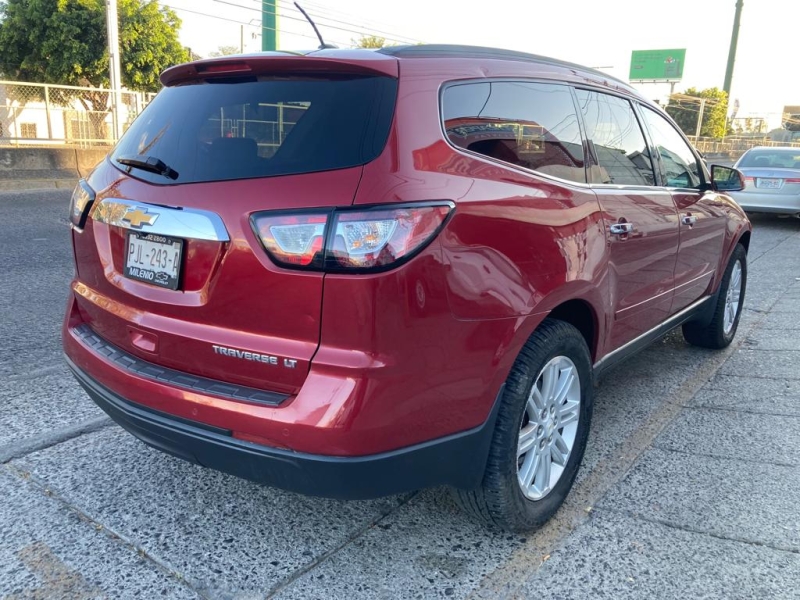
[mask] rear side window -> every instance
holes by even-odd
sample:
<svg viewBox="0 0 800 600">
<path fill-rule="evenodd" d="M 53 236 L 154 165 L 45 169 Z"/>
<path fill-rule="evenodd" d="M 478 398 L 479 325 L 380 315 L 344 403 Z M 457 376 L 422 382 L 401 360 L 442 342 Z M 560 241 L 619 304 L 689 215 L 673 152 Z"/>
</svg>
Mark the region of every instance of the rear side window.
<svg viewBox="0 0 800 600">
<path fill-rule="evenodd" d="M 667 187 L 692 188 L 698 188 L 702 182 L 698 161 L 689 145 L 669 122 L 665 118 L 644 106 L 641 111 L 654 145 L 658 151 L 663 171 L 664 183 Z"/>
<path fill-rule="evenodd" d="M 570 181 L 585 183 L 586 179 L 581 135 L 574 103 L 569 88 L 559 85 L 519 82 L 481 82 L 448 86 L 443 94 L 442 105 L 445 134 L 455 146 L 512 164 Z"/>
<path fill-rule="evenodd" d="M 285 76 L 281 77 L 193 84 L 164 88 L 128 130 L 112 153 L 112 160 L 134 156 L 157 158 L 178 174 L 173 178 L 136 168 L 130 171 L 133 176 L 158 184 L 203 182 L 315 172 L 363 165 L 377 157 L 385 145 L 394 111 L 398 82 L 393 78 L 378 76 L 352 76 L 334 77 Z"/>
<path fill-rule="evenodd" d="M 592 145 L 598 164 L 590 169 L 591 181 L 595 183 L 623 185 L 654 186 L 655 182 L 653 166 L 646 141 L 630 102 L 624 99 L 606 94 L 581 90 L 576 90 L 588 138 Z"/>
</svg>

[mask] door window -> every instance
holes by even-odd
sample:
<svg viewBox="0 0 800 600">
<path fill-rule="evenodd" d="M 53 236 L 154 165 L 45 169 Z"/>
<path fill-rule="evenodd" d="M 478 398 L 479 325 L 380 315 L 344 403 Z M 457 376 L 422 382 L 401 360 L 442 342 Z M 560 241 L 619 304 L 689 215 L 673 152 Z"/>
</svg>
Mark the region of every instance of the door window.
<svg viewBox="0 0 800 600">
<path fill-rule="evenodd" d="M 660 156 L 664 180 L 666 187 L 689 188 L 698 188 L 702 182 L 698 161 L 691 148 L 683 138 L 667 120 L 649 108 L 643 107 L 642 111 L 645 122 L 649 130 L 654 145 L 657 149 Z"/>
<path fill-rule="evenodd" d="M 445 90 L 442 109 L 446 134 L 453 145 L 515 165 L 571 181 L 586 183 L 582 140 L 575 107 L 569 88 L 559 85 L 510 82 L 486 82 L 452 85 Z"/>
<path fill-rule="evenodd" d="M 576 90 L 579 104 L 582 113 L 588 139 L 592 143 L 598 164 L 590 168 L 591 183 L 623 185 L 651 186 L 655 185 L 654 171 L 648 147 L 630 101 L 615 96 L 584 90 Z"/>
</svg>

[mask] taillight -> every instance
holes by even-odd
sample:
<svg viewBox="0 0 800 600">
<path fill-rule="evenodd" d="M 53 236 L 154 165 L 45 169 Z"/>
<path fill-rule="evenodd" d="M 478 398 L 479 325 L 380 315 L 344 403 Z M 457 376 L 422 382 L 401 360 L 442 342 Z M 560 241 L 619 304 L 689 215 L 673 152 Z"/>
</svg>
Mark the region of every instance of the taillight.
<svg viewBox="0 0 800 600">
<path fill-rule="evenodd" d="M 786 180 L 785 178 L 785 183 L 800 183 L 800 178 L 787 178 Z"/>
<path fill-rule="evenodd" d="M 384 270 L 395 267 L 416 255 L 438 234 L 454 206 L 451 202 L 386 206 L 365 209 L 338 209 L 328 213 L 259 213 L 252 217 L 253 227 L 268 254 L 277 264 L 288 267 L 335 272 L 363 272 Z"/>
<path fill-rule="evenodd" d="M 84 227 L 88 214 L 90 208 L 95 199 L 95 193 L 85 180 L 80 180 L 74 190 L 70 201 L 69 214 L 70 220 L 74 227 L 80 230 Z"/>
<path fill-rule="evenodd" d="M 376 269 L 394 266 L 422 249 L 434 236 L 444 222 L 451 209 L 449 205 L 439 206 L 409 207 L 360 211 L 343 211 L 334 213 L 329 245 L 325 263 L 326 270 Z"/>
<path fill-rule="evenodd" d="M 279 214 L 263 214 L 254 216 L 253 221 L 256 232 L 270 257 L 277 263 L 282 265 L 306 268 L 311 267 L 320 268 L 323 263 L 323 252 L 329 214 L 315 214 L 309 213 L 293 215 Z"/>
</svg>

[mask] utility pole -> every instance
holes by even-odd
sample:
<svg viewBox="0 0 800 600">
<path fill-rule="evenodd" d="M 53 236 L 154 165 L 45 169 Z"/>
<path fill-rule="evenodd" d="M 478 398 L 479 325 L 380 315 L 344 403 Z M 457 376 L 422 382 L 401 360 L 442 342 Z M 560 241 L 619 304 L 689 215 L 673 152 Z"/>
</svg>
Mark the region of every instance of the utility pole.
<svg viewBox="0 0 800 600">
<path fill-rule="evenodd" d="M 743 4 L 743 0 L 737 0 L 736 9 L 731 39 L 723 90 L 730 96 L 732 80 L 737 48 L 738 40 Z"/>
<path fill-rule="evenodd" d="M 695 142 L 699 138 L 702 126 L 706 101 L 704 97 L 700 102 L 699 111 L 697 122 L 696 132 L 695 137 Z"/>
<path fill-rule="evenodd" d="M 262 51 L 273 51 L 277 50 L 277 7 L 276 0 L 262 0 Z"/>
<path fill-rule="evenodd" d="M 116 141 L 121 137 L 123 132 L 122 101 L 121 89 L 122 85 L 119 43 L 117 0 L 106 0 L 107 33 L 109 57 L 109 65 L 113 127 Z"/>
<path fill-rule="evenodd" d="M 244 25 L 240 25 L 240 54 L 244 54 Z"/>
</svg>

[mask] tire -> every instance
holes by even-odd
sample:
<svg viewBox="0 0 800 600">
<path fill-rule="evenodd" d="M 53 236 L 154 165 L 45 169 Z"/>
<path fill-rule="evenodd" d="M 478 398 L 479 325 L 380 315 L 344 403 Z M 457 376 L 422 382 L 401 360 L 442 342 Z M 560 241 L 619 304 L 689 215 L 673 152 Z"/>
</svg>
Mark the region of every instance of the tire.
<svg viewBox="0 0 800 600">
<path fill-rule="evenodd" d="M 745 249 L 741 244 L 737 244 L 732 254 L 723 276 L 711 320 L 705 325 L 698 322 L 687 322 L 682 327 L 684 337 L 690 344 L 701 347 L 713 349 L 721 349 L 727 347 L 734 339 L 738 326 L 743 306 L 745 296 L 747 279 L 747 257 Z M 735 290 L 738 278 L 739 285 L 739 292 L 737 301 Z"/>
<path fill-rule="evenodd" d="M 582 334 L 569 323 L 547 318 L 526 342 L 511 371 L 502 396 L 482 483 L 476 490 L 453 490 L 453 496 L 463 510 L 478 520 L 515 532 L 531 531 L 542 526 L 560 507 L 571 488 L 584 453 L 591 420 L 593 389 L 590 353 Z M 555 400 L 551 401 L 541 393 L 557 373 L 557 384 L 568 384 L 570 372 L 574 378 L 563 394 L 554 394 Z M 524 490 L 520 479 L 533 472 L 531 485 Z M 553 459 L 548 473 L 542 463 L 552 456 L 559 460 Z M 564 461 L 564 449 L 570 438 L 573 442 Z M 531 448 L 520 456 L 524 437 L 524 446 Z M 543 419 L 542 406 L 549 416 Z M 554 405 L 563 401 L 556 411 Z M 535 407 L 535 422 L 531 417 Z M 580 404 L 574 407 L 575 398 Z M 560 414 L 564 423 L 557 420 Z"/>
</svg>

